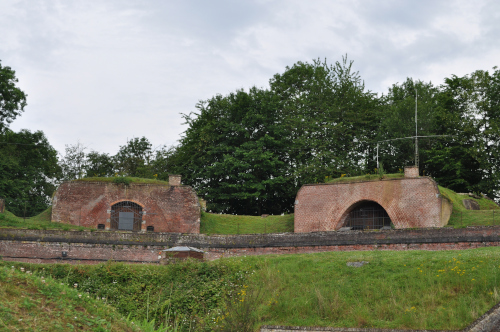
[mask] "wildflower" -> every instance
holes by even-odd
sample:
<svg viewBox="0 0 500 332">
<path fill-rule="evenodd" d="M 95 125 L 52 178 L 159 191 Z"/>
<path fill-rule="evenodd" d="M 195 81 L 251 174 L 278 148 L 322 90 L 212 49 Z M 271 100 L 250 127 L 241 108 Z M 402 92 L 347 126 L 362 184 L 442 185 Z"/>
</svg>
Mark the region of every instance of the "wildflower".
<svg viewBox="0 0 500 332">
<path fill-rule="evenodd" d="M 76 283 L 74 283 L 73 287 L 76 288 L 78 287 L 78 284 Z"/>
</svg>

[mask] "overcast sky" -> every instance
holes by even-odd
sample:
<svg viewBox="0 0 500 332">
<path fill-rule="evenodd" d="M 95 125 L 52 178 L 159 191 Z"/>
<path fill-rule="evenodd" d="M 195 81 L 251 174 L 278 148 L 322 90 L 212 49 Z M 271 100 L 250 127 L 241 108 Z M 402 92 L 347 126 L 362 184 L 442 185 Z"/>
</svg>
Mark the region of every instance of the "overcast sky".
<svg viewBox="0 0 500 332">
<path fill-rule="evenodd" d="M 453 74 L 461 76 L 479 69 L 488 70 L 500 64 L 500 0 L 432 1 L 377 0 L 369 1 L 239 0 L 183 1 L 73 0 L 49 1 L 27 0 L 0 0 L 0 59 L 3 66 L 9 66 L 16 71 L 20 88 L 28 94 L 28 104 L 23 115 L 12 122 L 11 129 L 42 130 L 56 149 L 63 153 L 65 144 L 74 144 L 79 141 L 93 150 L 114 154 L 129 138 L 146 136 L 155 146 L 176 144 L 185 128 L 181 114 L 195 111 L 197 101 L 251 86 L 267 87 L 270 77 L 299 61 L 308 62 L 320 57 L 333 64 L 347 54 L 369 90 L 384 94 L 390 85 L 411 77 L 439 84 Z"/>
</svg>

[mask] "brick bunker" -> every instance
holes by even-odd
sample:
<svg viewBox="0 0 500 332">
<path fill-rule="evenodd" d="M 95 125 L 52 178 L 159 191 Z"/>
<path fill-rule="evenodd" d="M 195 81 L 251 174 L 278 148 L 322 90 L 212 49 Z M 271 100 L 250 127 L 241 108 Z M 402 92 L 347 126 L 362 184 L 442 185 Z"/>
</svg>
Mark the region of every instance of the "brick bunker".
<svg viewBox="0 0 500 332">
<path fill-rule="evenodd" d="M 418 177 L 418 167 L 405 167 L 405 178 L 384 179 L 373 181 L 344 182 L 304 185 L 297 194 L 295 205 L 294 231 L 298 233 L 340 230 L 343 226 L 352 229 L 388 228 L 392 225 L 396 228 L 410 228 L 441 227 L 447 224 L 452 210 L 452 204 L 445 198 L 441 196 L 436 183 L 431 177 Z"/>
<path fill-rule="evenodd" d="M 72 181 L 62 183 L 53 197 L 52 216 L 52 221 L 100 229 L 110 230 L 167 232 L 186 233 L 199 233 L 200 225 L 200 205 L 195 191 L 189 186 L 181 185 L 179 176 L 171 176 L 168 184 L 132 183 L 128 185 L 105 182 Z"/>
</svg>

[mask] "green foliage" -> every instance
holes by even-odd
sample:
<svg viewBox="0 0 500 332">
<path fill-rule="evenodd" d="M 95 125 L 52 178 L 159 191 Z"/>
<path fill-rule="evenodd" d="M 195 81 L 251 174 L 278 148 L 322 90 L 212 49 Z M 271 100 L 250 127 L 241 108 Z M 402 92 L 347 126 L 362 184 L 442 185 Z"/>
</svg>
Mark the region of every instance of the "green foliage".
<svg viewBox="0 0 500 332">
<path fill-rule="evenodd" d="M 281 216 L 268 216 L 264 218 L 259 216 L 246 216 L 222 214 L 218 214 L 202 212 L 200 226 L 200 233 L 209 234 L 247 234 L 270 233 L 276 233 L 293 232 L 294 228 L 294 215 L 290 214 Z"/>
<path fill-rule="evenodd" d="M 131 183 L 131 179 L 127 177 L 114 177 L 113 180 L 114 183 L 118 184 L 122 184 L 126 186 L 127 186 Z"/>
<path fill-rule="evenodd" d="M 455 251 L 392 251 L 330 252 L 311 254 L 250 256 L 241 258 L 225 259 L 207 263 L 187 262 L 165 266 L 109 264 L 77 266 L 63 264 L 43 265 L 20 263 L 0 262 L 0 266 L 22 266 L 46 278 L 50 276 L 81 294 L 113 306 L 120 312 L 150 330 L 153 322 L 170 332 L 175 328 L 179 331 L 254 331 L 261 325 L 310 326 L 325 326 L 354 328 L 369 327 L 389 329 L 456 330 L 464 328 L 500 301 L 498 278 L 500 271 L 500 249 L 496 247 Z M 360 268 L 348 267 L 346 262 L 369 262 Z"/>
<path fill-rule="evenodd" d="M 75 289 L 82 294 L 91 298 L 97 298 L 101 301 L 116 308 L 123 315 L 128 315 L 129 319 L 140 322 L 143 326 L 154 319 L 157 329 L 160 325 L 171 327 L 177 326 L 179 331 L 212 331 L 216 326 L 216 317 L 221 316 L 224 301 L 233 297 L 243 288 L 243 283 L 249 274 L 249 268 L 236 261 L 220 260 L 216 262 L 202 263 L 195 261 L 187 261 L 165 266 L 137 265 L 129 265 L 113 263 L 89 266 L 68 265 L 64 264 L 43 265 L 12 263 L 16 266 L 24 266 L 40 275 L 53 278 Z M 8 263 L 0 262 L 4 267 Z"/>
<path fill-rule="evenodd" d="M 133 177 L 86 177 L 84 178 L 75 180 L 73 181 L 82 182 L 111 182 L 118 183 L 115 181 L 121 181 L 119 180 L 114 180 L 120 178 L 125 178 L 127 183 L 147 183 L 165 185 L 169 185 L 168 181 L 164 181 L 160 180 L 143 178 Z"/>
<path fill-rule="evenodd" d="M 59 281 L 54 280 L 46 274 L 40 273 L 36 275 L 32 274 L 32 270 L 26 269 L 10 268 L 10 265 L 4 264 L 0 269 L 0 296 L 2 300 L 0 307 L 0 330 L 5 331 L 69 331 L 73 330 L 84 331 L 111 331 L 119 332 L 126 331 L 131 332 L 140 330 L 131 323 L 126 321 L 114 308 L 72 287 L 61 285 Z"/>
<path fill-rule="evenodd" d="M 23 112 L 26 105 L 26 94 L 16 86 L 18 80 L 15 75 L 15 71 L 6 65 L 3 68 L 0 60 L 0 134 L 4 131 L 13 120 Z"/>
<path fill-rule="evenodd" d="M 7 209 L 19 216 L 33 216 L 45 210 L 49 206 L 51 197 L 56 188 L 55 183 L 61 176 L 61 169 L 58 164 L 57 153 L 47 140 L 42 131 L 32 132 L 24 129 L 17 133 L 7 129 L 0 137 L 0 150 L 0 197 L 5 198 Z"/>
<path fill-rule="evenodd" d="M 195 187 L 199 194 L 207 200 L 209 211 L 249 215 L 276 214 L 292 211 L 296 193 L 303 183 L 317 182 L 327 175 L 339 173 L 343 170 L 360 170 L 367 146 L 366 139 L 373 136 L 372 126 L 377 106 L 373 94 L 364 91 L 364 86 L 358 74 L 352 71 L 352 63 L 344 58 L 342 63 L 338 62 L 332 66 L 318 60 L 308 63 L 299 62 L 281 74 L 276 74 L 270 81 L 270 90 L 251 88 L 248 92 L 239 90 L 226 96 L 218 95 L 197 105 L 199 113 L 184 115 L 188 126 L 180 145 L 171 157 L 174 172 L 182 174 L 185 182 Z"/>
</svg>

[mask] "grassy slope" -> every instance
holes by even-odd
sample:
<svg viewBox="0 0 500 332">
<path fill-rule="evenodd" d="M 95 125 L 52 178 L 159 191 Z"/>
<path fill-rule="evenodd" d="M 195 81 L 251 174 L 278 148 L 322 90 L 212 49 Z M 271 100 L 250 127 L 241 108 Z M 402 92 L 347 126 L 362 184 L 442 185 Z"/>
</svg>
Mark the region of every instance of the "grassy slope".
<svg viewBox="0 0 500 332">
<path fill-rule="evenodd" d="M 15 216 L 15 215 L 8 211 L 5 211 L 5 213 L 0 213 L 0 228 L 4 227 L 9 228 L 43 229 L 71 230 L 81 230 L 90 229 L 84 227 L 61 223 L 51 222 L 51 207 L 36 216 L 24 219 L 24 218 Z"/>
<path fill-rule="evenodd" d="M 294 228 L 294 215 L 290 214 L 281 216 L 270 215 L 269 217 L 233 215 L 217 214 L 202 212 L 200 227 L 200 232 L 207 234 L 242 234 L 265 233 L 274 233 L 293 232 Z"/>
<path fill-rule="evenodd" d="M 455 227 L 463 227 L 477 225 L 500 225 L 500 207 L 493 202 L 485 198 L 477 199 L 464 195 L 460 195 L 449 189 L 439 186 L 440 193 L 453 203 L 453 211 L 449 221 L 448 225 Z M 481 210 L 467 210 L 462 203 L 463 199 L 471 199 L 479 203 Z"/>
<path fill-rule="evenodd" d="M 245 258 L 245 263 L 256 267 L 256 271 L 249 284 L 247 301 L 255 306 L 253 310 L 259 318 L 260 324 L 306 326 L 367 327 L 417 329 L 460 329 L 468 325 L 500 301 L 500 248 L 485 248 L 459 251 L 349 252 L 333 252 L 316 254 L 255 256 Z M 359 268 L 349 267 L 345 264 L 351 261 L 366 261 L 370 263 Z"/>
<path fill-rule="evenodd" d="M 51 274 L 67 285 L 78 283 L 78 288 L 107 299 L 108 303 L 113 303 L 124 313 L 138 319 L 154 316 L 159 319 L 168 305 L 176 312 L 190 322 L 189 313 L 197 313 L 197 322 L 212 322 L 210 331 L 225 323 L 228 331 L 245 331 L 240 325 L 249 320 L 255 332 L 259 326 L 267 324 L 278 325 L 393 328 L 410 329 L 459 329 L 468 325 L 500 301 L 500 247 L 455 251 L 398 251 L 334 252 L 310 254 L 250 256 L 226 259 L 205 263 L 191 262 L 167 266 L 109 264 L 93 266 L 16 264 L 47 275 Z M 347 267 L 346 262 L 365 261 L 370 263 L 359 268 Z M 229 293 L 226 311 L 220 297 Z M 12 263 L 0 263 L 5 266 Z"/>
<path fill-rule="evenodd" d="M 0 330 L 5 331 L 71 331 L 75 330 L 82 331 L 138 331 L 111 307 L 82 293 L 61 284 L 51 278 L 43 279 L 37 276 L 9 268 L 5 266 L 0 266 Z"/>
</svg>

